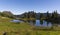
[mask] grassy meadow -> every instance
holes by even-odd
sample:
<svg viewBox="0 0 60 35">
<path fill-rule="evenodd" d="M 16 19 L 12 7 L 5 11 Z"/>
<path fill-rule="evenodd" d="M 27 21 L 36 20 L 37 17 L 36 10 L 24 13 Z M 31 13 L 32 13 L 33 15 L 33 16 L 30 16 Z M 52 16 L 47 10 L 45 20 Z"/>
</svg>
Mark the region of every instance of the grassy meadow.
<svg viewBox="0 0 60 35">
<path fill-rule="evenodd" d="M 12 20 L 12 19 L 4 17 L 1 17 L 0 15 L 0 35 L 4 35 L 3 34 L 5 31 L 7 35 L 60 35 L 60 31 L 56 31 L 50 30 L 52 31 L 45 30 L 47 31 L 41 30 L 36 30 L 32 29 L 35 27 L 30 25 L 26 22 L 20 23 L 19 24 L 11 22 L 9 21 Z M 58 29 L 59 29 L 59 28 L 58 27 Z"/>
</svg>

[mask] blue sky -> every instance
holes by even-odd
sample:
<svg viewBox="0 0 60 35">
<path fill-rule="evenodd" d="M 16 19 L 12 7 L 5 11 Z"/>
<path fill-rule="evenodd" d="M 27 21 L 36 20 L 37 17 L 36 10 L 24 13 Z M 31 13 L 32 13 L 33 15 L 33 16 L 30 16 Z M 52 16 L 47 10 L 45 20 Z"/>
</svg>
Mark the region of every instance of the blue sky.
<svg viewBox="0 0 60 35">
<path fill-rule="evenodd" d="M 0 11 L 7 11 L 5 10 L 10 11 L 14 14 L 21 14 L 25 12 L 34 10 L 36 12 L 42 12 L 43 13 L 49 11 L 50 13 L 54 11 L 55 10 L 59 11 L 57 12 L 60 13 L 60 0 L 0 0 Z"/>
</svg>

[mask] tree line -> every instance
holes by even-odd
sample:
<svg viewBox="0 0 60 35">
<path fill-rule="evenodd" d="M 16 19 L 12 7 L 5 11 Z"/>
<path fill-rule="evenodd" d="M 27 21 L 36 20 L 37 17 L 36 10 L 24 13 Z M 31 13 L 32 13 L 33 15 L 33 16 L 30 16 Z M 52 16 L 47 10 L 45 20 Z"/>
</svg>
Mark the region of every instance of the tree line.
<svg viewBox="0 0 60 35">
<path fill-rule="evenodd" d="M 22 14 L 23 17 L 21 18 L 28 18 L 26 19 L 33 18 L 41 20 L 45 20 L 49 22 L 56 23 L 60 23 L 60 13 L 59 15 L 57 11 L 58 10 L 54 11 L 51 13 L 50 14 L 48 10 L 46 13 L 37 13 L 33 11 L 29 11 Z"/>
<path fill-rule="evenodd" d="M 31 19 L 32 18 L 41 20 L 45 20 L 49 22 L 58 23 L 60 23 L 60 13 L 59 15 L 57 11 L 58 10 L 54 11 L 51 13 L 50 14 L 48 10 L 46 13 L 37 13 L 33 11 L 29 11 L 24 13 L 20 15 L 19 14 L 19 18 L 24 18 Z M 18 15 L 16 15 L 15 15 L 12 13 L 10 12 L 12 11 L 2 11 L 4 12 L 0 12 L 0 16 L 11 18 L 15 18 L 16 20 L 16 16 L 17 16 L 18 19 Z"/>
</svg>

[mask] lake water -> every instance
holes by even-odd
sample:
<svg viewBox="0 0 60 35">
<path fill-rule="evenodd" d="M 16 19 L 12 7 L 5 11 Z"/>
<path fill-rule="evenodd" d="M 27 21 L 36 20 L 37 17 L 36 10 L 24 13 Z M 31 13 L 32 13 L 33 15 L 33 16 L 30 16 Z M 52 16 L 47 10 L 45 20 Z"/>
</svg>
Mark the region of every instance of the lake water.
<svg viewBox="0 0 60 35">
<path fill-rule="evenodd" d="M 31 21 L 29 22 L 31 26 L 32 25 L 37 26 L 48 27 L 52 27 L 52 23 L 50 22 L 48 22 L 43 20 L 42 22 L 39 20 L 34 20 L 36 21 Z M 21 20 L 11 20 L 11 22 L 17 22 L 15 23 L 21 22 L 25 22 Z"/>
<path fill-rule="evenodd" d="M 12 20 L 9 22 L 14 22 L 18 23 L 19 22 L 24 22 L 21 20 Z"/>
<path fill-rule="evenodd" d="M 44 21 L 43 19 L 42 23 L 40 20 L 36 20 L 34 24 L 32 21 L 30 22 L 31 26 L 33 24 L 35 25 L 33 26 L 37 26 L 48 27 L 52 27 L 52 23 L 50 22 Z"/>
</svg>

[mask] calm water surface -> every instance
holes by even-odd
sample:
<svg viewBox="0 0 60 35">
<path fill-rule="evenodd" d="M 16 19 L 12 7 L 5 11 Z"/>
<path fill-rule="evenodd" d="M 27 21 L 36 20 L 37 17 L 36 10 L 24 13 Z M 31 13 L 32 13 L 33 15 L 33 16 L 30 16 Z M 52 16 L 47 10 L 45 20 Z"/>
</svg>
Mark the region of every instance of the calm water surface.
<svg viewBox="0 0 60 35">
<path fill-rule="evenodd" d="M 51 24 L 53 23 L 49 22 L 43 20 L 42 22 L 39 20 L 34 20 L 36 21 L 32 21 L 28 22 L 31 24 L 29 25 L 40 26 L 47 27 L 51 27 L 53 25 Z M 17 20 L 11 20 L 11 22 L 23 22 L 25 21 Z"/>
<path fill-rule="evenodd" d="M 36 20 L 35 23 L 31 21 L 30 23 L 31 25 L 34 24 L 35 26 L 39 26 L 48 27 L 52 27 L 52 23 L 50 22 L 44 21 L 43 19 L 42 23 L 40 20 Z"/>
</svg>

